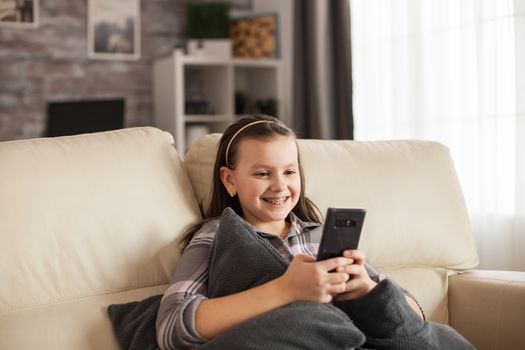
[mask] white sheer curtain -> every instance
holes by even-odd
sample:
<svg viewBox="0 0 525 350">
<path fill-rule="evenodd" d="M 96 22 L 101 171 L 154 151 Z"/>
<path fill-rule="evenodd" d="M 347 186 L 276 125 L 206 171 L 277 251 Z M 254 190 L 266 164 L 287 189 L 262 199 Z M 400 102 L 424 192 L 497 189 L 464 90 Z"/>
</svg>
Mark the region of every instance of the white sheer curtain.
<svg viewBox="0 0 525 350">
<path fill-rule="evenodd" d="M 423 139 L 439 141 L 450 148 L 465 196 L 481 261 L 480 268 L 491 269 L 525 270 L 525 0 L 351 0 L 352 44 L 355 138 L 359 140 L 386 139 Z"/>
</svg>

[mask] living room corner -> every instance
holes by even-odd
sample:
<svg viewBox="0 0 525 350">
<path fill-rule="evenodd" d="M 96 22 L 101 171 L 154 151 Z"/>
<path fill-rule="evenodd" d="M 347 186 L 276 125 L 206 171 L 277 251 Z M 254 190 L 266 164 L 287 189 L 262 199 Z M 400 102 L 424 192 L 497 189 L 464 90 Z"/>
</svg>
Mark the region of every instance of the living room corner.
<svg viewBox="0 0 525 350">
<path fill-rule="evenodd" d="M 429 348 L 522 349 L 525 339 L 525 152 L 525 3 L 521 0 L 448 1 L 390 0 L 379 2 L 359 0 L 54 0 L 0 0 L 0 278 L 0 349 L 69 349 L 282 348 Z M 254 310 L 284 297 L 291 284 L 275 283 L 300 258 L 305 265 L 325 266 L 316 260 L 322 234 L 340 232 L 343 225 L 360 228 L 350 248 L 339 235 L 336 256 L 351 248 L 363 253 L 336 270 L 327 269 L 325 276 L 346 273 L 344 282 L 330 283 L 329 303 L 297 298 L 246 318 L 224 331 L 224 319 L 216 324 L 222 333 L 207 340 L 196 314 L 204 301 L 222 298 L 207 292 L 209 285 L 223 287 L 232 296 L 272 286 L 248 307 Z M 367 310 L 367 301 L 386 289 L 399 298 L 372 304 L 377 328 L 369 328 L 351 308 Z M 323 222 L 334 207 L 362 213 L 362 218 L 338 218 L 331 231 Z M 270 212 L 291 202 L 296 190 L 299 203 L 278 219 L 259 219 L 252 211 Z M 222 246 L 219 256 L 207 253 L 225 233 L 242 233 L 240 240 Z M 345 301 L 356 275 L 366 293 Z M 395 339 L 388 322 L 396 322 L 412 335 Z M 158 311 L 161 303 L 181 306 L 161 321 Z M 267 222 L 283 224 L 284 232 L 263 231 Z M 253 162 L 247 173 L 238 163 L 240 158 Z M 259 207 L 241 201 L 248 191 Z M 230 220 L 235 229 L 221 228 L 221 220 Z M 210 279 L 208 264 L 222 275 Z M 261 275 L 248 277 L 251 263 Z M 387 336 L 377 336 L 385 319 Z M 229 307 L 233 316 L 245 308 Z M 287 330 L 299 329 L 300 338 Z M 291 161 L 277 163 L 293 153 Z"/>
</svg>

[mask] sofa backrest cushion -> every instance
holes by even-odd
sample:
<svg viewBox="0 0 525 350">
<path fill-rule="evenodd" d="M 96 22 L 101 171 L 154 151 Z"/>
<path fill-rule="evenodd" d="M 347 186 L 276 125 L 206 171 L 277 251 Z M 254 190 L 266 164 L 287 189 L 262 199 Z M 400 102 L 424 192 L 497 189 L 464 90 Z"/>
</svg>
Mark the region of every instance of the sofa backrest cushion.
<svg viewBox="0 0 525 350">
<path fill-rule="evenodd" d="M 468 217 L 463 197 L 448 149 L 439 143 L 420 141 L 376 141 L 372 142 L 313 140 L 298 140 L 306 181 L 306 194 L 324 214 L 327 207 L 349 207 L 366 208 L 367 214 L 359 248 L 367 253 L 369 263 L 386 274 L 411 292 L 421 303 L 429 320 L 448 323 L 448 305 L 447 300 L 448 276 L 455 270 L 469 269 L 477 265 L 478 258 L 470 229 Z M 211 178 L 219 134 L 206 135 L 193 144 L 186 155 L 184 164 L 200 206 L 205 210 L 208 205 L 211 186 Z"/>
<path fill-rule="evenodd" d="M 468 216 L 463 197 L 448 149 L 439 143 L 423 141 L 376 141 L 372 142 L 317 140 L 298 140 L 306 181 L 306 194 L 318 207 L 324 215 L 327 207 L 348 207 L 365 208 L 367 212 L 360 248 L 367 253 L 369 261 L 379 267 L 426 266 L 454 269 L 468 269 L 477 265 L 478 259 L 470 228 Z M 208 206 L 212 172 L 219 134 L 211 134 L 203 137 L 192 146 L 185 157 L 184 164 L 199 203 L 204 209 Z"/>
<path fill-rule="evenodd" d="M 172 135 L 154 128 L 146 127 L 73 136 L 4 142 L 0 143 L 0 256 L 0 314 L 56 303 L 165 284 L 173 273 L 179 254 L 176 240 L 183 230 L 200 219 L 200 212 L 180 159 L 172 144 Z"/>
</svg>

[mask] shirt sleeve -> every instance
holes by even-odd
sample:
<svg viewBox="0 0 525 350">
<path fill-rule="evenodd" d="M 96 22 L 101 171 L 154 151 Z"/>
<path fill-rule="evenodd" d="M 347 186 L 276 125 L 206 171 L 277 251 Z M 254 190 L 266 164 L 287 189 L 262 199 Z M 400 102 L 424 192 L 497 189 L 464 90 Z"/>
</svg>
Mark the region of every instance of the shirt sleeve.
<svg viewBox="0 0 525 350">
<path fill-rule="evenodd" d="M 195 235 L 184 251 L 179 261 L 175 272 L 162 298 L 156 320 L 157 338 L 158 345 L 162 350 L 173 349 L 187 349 L 203 343 L 207 340 L 196 331 L 195 318 L 196 311 L 201 302 L 206 299 L 208 276 L 208 254 L 219 221 L 206 223 Z"/>
<path fill-rule="evenodd" d="M 385 275 L 381 273 L 376 270 L 370 265 L 366 262 L 365 263 L 365 268 L 369 276 L 374 282 L 378 283 L 385 279 L 386 277 Z"/>
</svg>

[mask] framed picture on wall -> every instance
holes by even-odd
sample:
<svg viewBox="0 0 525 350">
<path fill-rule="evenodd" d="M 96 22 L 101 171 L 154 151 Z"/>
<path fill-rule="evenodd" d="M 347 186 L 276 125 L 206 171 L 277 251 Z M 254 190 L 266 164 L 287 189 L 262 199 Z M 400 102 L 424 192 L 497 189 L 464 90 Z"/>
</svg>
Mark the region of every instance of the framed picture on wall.
<svg viewBox="0 0 525 350">
<path fill-rule="evenodd" d="M 0 27 L 34 28 L 38 26 L 38 18 L 39 0 L 0 0 Z"/>
<path fill-rule="evenodd" d="M 95 59 L 124 60 L 136 60 L 140 59 L 140 0 L 88 0 L 88 57 Z"/>
</svg>

